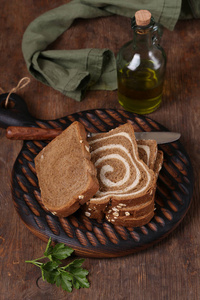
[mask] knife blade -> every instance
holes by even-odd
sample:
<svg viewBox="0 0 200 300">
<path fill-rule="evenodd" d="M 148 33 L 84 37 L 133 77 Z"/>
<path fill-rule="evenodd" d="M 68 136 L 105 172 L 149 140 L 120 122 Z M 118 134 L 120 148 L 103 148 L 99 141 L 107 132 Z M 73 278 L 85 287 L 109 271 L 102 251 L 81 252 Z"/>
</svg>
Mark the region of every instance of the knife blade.
<svg viewBox="0 0 200 300">
<path fill-rule="evenodd" d="M 135 132 L 135 136 L 137 140 L 140 140 L 145 139 L 143 140 L 151 139 L 156 140 L 157 144 L 161 144 L 173 142 L 177 140 L 181 137 L 181 134 L 176 132 Z"/>
<path fill-rule="evenodd" d="M 17 140 L 51 140 L 57 136 L 64 130 L 60 129 L 42 128 L 31 127 L 11 126 L 7 128 L 6 135 L 8 139 Z M 135 132 L 135 136 L 137 140 L 144 140 L 151 139 L 156 140 L 157 144 L 163 144 L 173 142 L 179 139 L 181 135 L 180 133 L 174 132 Z M 89 133 L 88 131 L 87 136 L 90 137 L 95 135 L 99 133 Z"/>
</svg>

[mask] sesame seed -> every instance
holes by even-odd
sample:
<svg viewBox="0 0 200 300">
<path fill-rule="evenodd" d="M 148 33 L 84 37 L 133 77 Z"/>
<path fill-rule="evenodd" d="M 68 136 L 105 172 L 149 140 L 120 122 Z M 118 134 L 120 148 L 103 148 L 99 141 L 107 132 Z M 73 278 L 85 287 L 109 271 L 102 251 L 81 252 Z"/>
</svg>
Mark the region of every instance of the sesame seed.
<svg viewBox="0 0 200 300">
<path fill-rule="evenodd" d="M 125 215 L 128 216 L 131 214 L 129 212 L 125 212 Z"/>
<path fill-rule="evenodd" d="M 83 199 L 84 197 L 84 195 L 80 195 L 79 194 L 78 199 Z"/>
</svg>

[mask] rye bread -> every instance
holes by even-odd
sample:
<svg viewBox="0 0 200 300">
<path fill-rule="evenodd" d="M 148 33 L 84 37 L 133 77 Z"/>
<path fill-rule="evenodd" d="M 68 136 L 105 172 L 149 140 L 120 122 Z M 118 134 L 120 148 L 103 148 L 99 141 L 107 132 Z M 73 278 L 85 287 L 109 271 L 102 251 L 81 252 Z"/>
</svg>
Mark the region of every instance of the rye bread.
<svg viewBox="0 0 200 300">
<path fill-rule="evenodd" d="M 119 218 L 113 219 L 109 219 L 109 223 L 110 222 L 117 226 L 133 227 L 137 227 L 142 226 L 150 222 L 154 215 L 154 211 L 153 210 L 146 214 L 146 215 L 135 218 L 132 216 L 123 216 Z"/>
<path fill-rule="evenodd" d="M 91 161 L 91 155 L 89 151 L 89 145 L 86 138 L 86 132 L 84 127 L 80 122 L 75 121 L 57 137 L 53 140 L 44 148 L 41 151 L 35 158 L 35 166 L 41 193 L 41 198 L 44 205 L 48 210 L 59 217 L 65 217 L 70 215 L 75 212 L 78 208 L 92 197 L 99 190 L 99 184 L 96 175 L 96 169 Z"/>
<path fill-rule="evenodd" d="M 133 127 L 132 125 L 127 123 L 107 133 L 103 133 L 89 139 L 89 144 L 93 162 L 97 169 L 97 176 L 100 186 L 100 190 L 84 205 L 85 215 L 89 217 L 101 220 L 105 216 L 112 223 L 116 224 L 116 219 L 110 217 L 108 211 L 113 211 L 111 210 L 121 203 L 128 208 L 133 220 L 134 227 L 137 222 L 133 215 L 136 210 L 135 205 L 143 205 L 149 201 L 153 201 L 154 197 L 156 181 L 154 173 L 139 157 L 137 144 L 135 138 Z M 149 211 L 153 213 L 154 209 L 151 204 L 151 209 L 147 210 L 147 214 L 150 215 Z M 120 217 L 123 221 L 120 225 L 123 225 L 125 211 L 124 211 Z M 131 219 L 130 216 L 128 224 L 131 225 Z M 139 224 L 141 224 L 141 217 L 139 216 L 140 221 Z M 146 220 L 144 216 L 142 220 Z"/>
<path fill-rule="evenodd" d="M 122 205 L 119 204 L 115 207 L 109 210 L 108 211 L 108 207 L 105 211 L 105 216 L 108 221 L 113 222 L 115 219 L 115 225 L 132 226 L 136 227 L 137 226 L 141 226 L 144 220 L 146 221 L 149 215 L 149 220 L 151 219 L 150 217 L 155 209 L 155 205 L 154 201 L 156 189 L 156 184 L 150 200 L 148 196 L 146 199 L 143 199 L 143 204 L 136 205 L 130 206 L 124 204 Z M 158 176 L 162 166 L 163 160 L 163 151 L 156 151 L 156 159 L 155 156 L 155 149 L 156 141 L 148 140 L 146 141 L 146 147 L 142 147 L 146 151 L 146 155 L 144 155 L 144 151 L 140 152 L 139 150 L 139 154 L 141 158 L 150 165 L 154 172 L 156 180 L 157 181 Z M 145 143 L 145 141 L 143 141 L 143 146 Z M 129 219 L 125 219 L 126 216 Z M 150 162 L 154 161 L 154 163 Z M 132 222 L 131 220 L 132 217 Z"/>
<path fill-rule="evenodd" d="M 149 168 L 153 170 L 154 168 L 155 163 L 157 156 L 158 149 L 157 146 L 157 142 L 154 140 L 137 140 L 137 143 L 140 160 L 141 158 L 146 164 Z"/>
<path fill-rule="evenodd" d="M 153 170 L 155 174 L 156 178 L 158 178 L 160 170 L 161 170 L 164 158 L 163 151 L 159 150 L 157 154 L 156 160 L 154 165 Z"/>
</svg>

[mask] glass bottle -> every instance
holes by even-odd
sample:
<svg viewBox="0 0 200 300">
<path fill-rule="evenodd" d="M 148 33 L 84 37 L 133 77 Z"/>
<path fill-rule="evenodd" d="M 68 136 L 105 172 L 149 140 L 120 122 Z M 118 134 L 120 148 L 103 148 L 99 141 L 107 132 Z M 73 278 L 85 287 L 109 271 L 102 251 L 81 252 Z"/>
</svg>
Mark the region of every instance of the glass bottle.
<svg viewBox="0 0 200 300">
<path fill-rule="evenodd" d="M 134 35 L 133 39 L 124 45 L 120 50 L 117 56 L 117 66 L 118 88 L 118 101 L 125 109 L 140 114 L 147 114 L 152 112 L 159 107 L 162 99 L 163 86 L 166 64 L 166 56 L 164 50 L 159 44 L 158 26 L 156 24 L 150 12 L 146 10 L 141 10 L 137 12 L 132 20 L 132 27 L 134 31 Z"/>
</svg>

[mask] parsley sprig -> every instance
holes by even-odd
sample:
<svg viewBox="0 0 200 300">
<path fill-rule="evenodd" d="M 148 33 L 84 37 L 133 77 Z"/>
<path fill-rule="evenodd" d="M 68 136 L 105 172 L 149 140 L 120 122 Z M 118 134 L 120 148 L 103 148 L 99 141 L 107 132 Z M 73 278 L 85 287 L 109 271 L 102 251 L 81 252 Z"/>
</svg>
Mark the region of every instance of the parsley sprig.
<svg viewBox="0 0 200 300">
<path fill-rule="evenodd" d="M 40 268 L 41 270 L 43 280 L 49 282 L 47 283 L 56 284 L 57 287 L 61 286 L 63 290 L 70 292 L 72 291 L 73 287 L 77 289 L 81 288 L 81 287 L 85 288 L 89 288 L 89 283 L 86 277 L 89 272 L 81 267 L 85 259 L 76 259 L 67 265 L 65 266 L 59 266 L 62 264 L 61 260 L 68 258 L 72 254 L 74 250 L 63 243 L 59 243 L 55 245 L 55 247 L 51 246 L 51 239 L 50 237 L 47 246 L 43 256 L 34 260 L 26 261 L 26 263 L 31 263 Z M 48 259 L 48 262 L 40 262 L 44 259 Z"/>
</svg>

